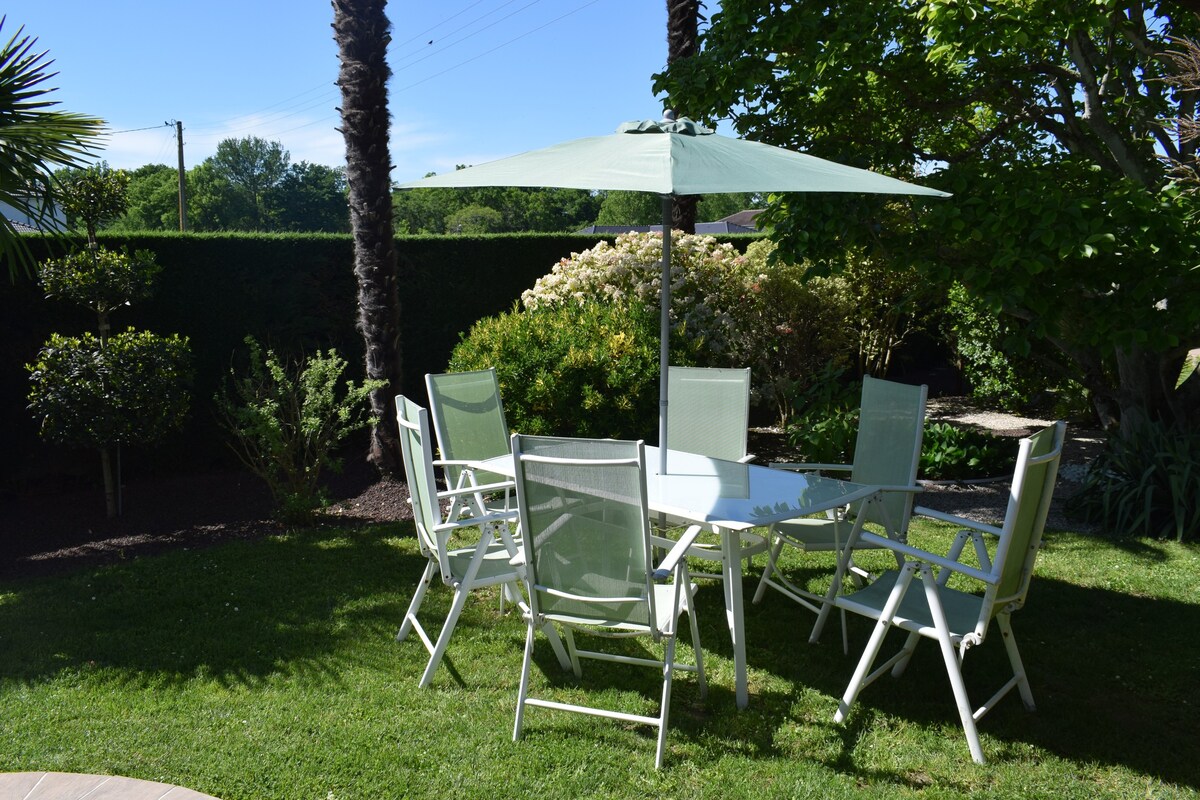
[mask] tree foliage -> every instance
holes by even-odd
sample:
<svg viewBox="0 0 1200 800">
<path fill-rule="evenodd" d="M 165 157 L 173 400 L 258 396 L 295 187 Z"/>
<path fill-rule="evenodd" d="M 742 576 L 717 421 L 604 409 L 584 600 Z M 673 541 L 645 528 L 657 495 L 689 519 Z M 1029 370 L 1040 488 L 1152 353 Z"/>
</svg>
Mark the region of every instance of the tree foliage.
<svg viewBox="0 0 1200 800">
<path fill-rule="evenodd" d="M 0 49 L 0 200 L 44 229 L 56 230 L 53 209 L 56 190 L 52 171 L 58 167 L 82 167 L 99 142 L 104 123 L 98 118 L 54 109 L 55 102 L 45 97 L 54 90 L 44 84 L 57 73 L 46 72 L 52 63 L 45 51 L 35 52 L 36 39 L 26 35 L 22 26 Z M 21 271 L 32 272 L 32 255 L 6 215 L 0 215 L 0 257 L 8 262 L 10 275 L 14 277 Z M 6 20 L 0 16 L 0 30 Z"/>
<path fill-rule="evenodd" d="M 1187 351 L 1200 343 L 1200 271 L 1195 270 L 1198 238 L 1195 200 L 1171 184 L 1164 161 L 1194 161 L 1196 144 L 1171 121 L 1194 116 L 1197 93 L 1172 87 L 1174 37 L 1193 37 L 1200 24 L 1172 3 L 1056 0 L 910 0 L 872 0 L 835 7 L 803 0 L 782 8 L 768 0 L 727 0 L 713 18 L 698 56 L 671 67 L 656 83 L 707 119 L 729 117 L 742 135 L 931 184 L 955 193 L 952 199 L 908 205 L 877 197 L 792 196 L 778 199 L 771 211 L 781 252 L 794 260 L 807 255 L 829 271 L 847 244 L 861 245 L 911 263 L 930 281 L 957 280 L 989 306 L 1018 318 L 1025 329 L 1062 349 L 1104 423 L 1147 417 L 1200 420 L 1200 388 L 1171 388 Z"/>
<path fill-rule="evenodd" d="M 489 214 L 489 232 L 560 232 L 576 230 L 593 223 L 599 210 L 601 200 L 592 193 L 582 190 L 553 188 L 535 189 L 516 187 L 477 187 L 473 188 L 429 188 L 402 190 L 393 193 L 393 212 L 396 231 L 410 234 L 435 234 L 454 233 L 454 225 L 460 221 L 465 209 L 488 208 L 498 213 L 498 219 Z"/>
</svg>

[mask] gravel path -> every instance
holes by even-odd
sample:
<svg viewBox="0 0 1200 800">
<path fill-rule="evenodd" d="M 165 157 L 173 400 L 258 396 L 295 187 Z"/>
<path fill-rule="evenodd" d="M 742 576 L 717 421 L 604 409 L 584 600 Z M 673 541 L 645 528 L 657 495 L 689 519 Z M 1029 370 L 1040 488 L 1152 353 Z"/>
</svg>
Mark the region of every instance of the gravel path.
<svg viewBox="0 0 1200 800">
<path fill-rule="evenodd" d="M 926 491 L 918 497 L 916 504 L 991 524 L 1002 524 L 1011 482 L 1009 477 L 981 483 L 951 482 L 926 482 Z M 1087 466 L 1103 448 L 1103 432 L 1068 423 L 1063 457 L 1047 525 L 1049 529 L 1086 532 L 1093 530 L 1090 526 L 1069 517 L 1063 511 L 1064 504 L 1077 490 Z M 1034 418 L 993 411 L 981 411 L 964 398 L 933 398 L 928 403 L 928 417 L 933 420 L 951 421 L 988 430 L 997 434 L 1017 438 L 1028 435 L 1052 423 L 1051 419 Z"/>
</svg>

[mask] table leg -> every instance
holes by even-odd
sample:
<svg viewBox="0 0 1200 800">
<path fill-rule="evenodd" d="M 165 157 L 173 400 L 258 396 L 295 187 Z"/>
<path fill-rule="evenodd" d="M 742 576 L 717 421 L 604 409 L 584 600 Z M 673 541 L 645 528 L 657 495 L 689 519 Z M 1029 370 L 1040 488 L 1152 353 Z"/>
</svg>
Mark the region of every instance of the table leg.
<svg viewBox="0 0 1200 800">
<path fill-rule="evenodd" d="M 735 676 L 736 705 L 740 710 L 748 706 L 748 685 L 741 573 L 741 535 L 738 530 L 720 530 L 723 554 L 724 589 L 727 620 L 732 642 Z"/>
</svg>

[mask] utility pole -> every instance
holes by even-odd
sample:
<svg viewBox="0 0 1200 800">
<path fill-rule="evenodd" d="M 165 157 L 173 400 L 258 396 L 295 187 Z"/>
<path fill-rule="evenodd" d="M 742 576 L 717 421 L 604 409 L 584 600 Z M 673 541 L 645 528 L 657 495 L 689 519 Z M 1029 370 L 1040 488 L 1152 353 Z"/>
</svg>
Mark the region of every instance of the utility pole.
<svg viewBox="0 0 1200 800">
<path fill-rule="evenodd" d="M 187 213 L 186 190 L 183 143 L 182 132 L 182 121 L 173 121 L 176 130 L 178 159 L 178 196 L 179 228 L 180 232 L 187 232 Z M 164 123 L 169 126 L 173 123 Z"/>
</svg>

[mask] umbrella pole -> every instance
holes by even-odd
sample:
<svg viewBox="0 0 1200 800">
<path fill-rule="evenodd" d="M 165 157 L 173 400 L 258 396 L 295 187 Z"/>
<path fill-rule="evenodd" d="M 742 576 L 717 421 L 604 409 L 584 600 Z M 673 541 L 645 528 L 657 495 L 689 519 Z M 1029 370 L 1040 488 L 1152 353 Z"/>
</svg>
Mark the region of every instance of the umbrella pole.
<svg viewBox="0 0 1200 800">
<path fill-rule="evenodd" d="M 667 474 L 667 462 L 668 376 L 670 335 L 669 315 L 671 300 L 671 230 L 673 199 L 671 195 L 662 195 L 663 227 L 663 237 L 660 288 L 660 415 L 659 434 L 660 474 Z"/>
</svg>

